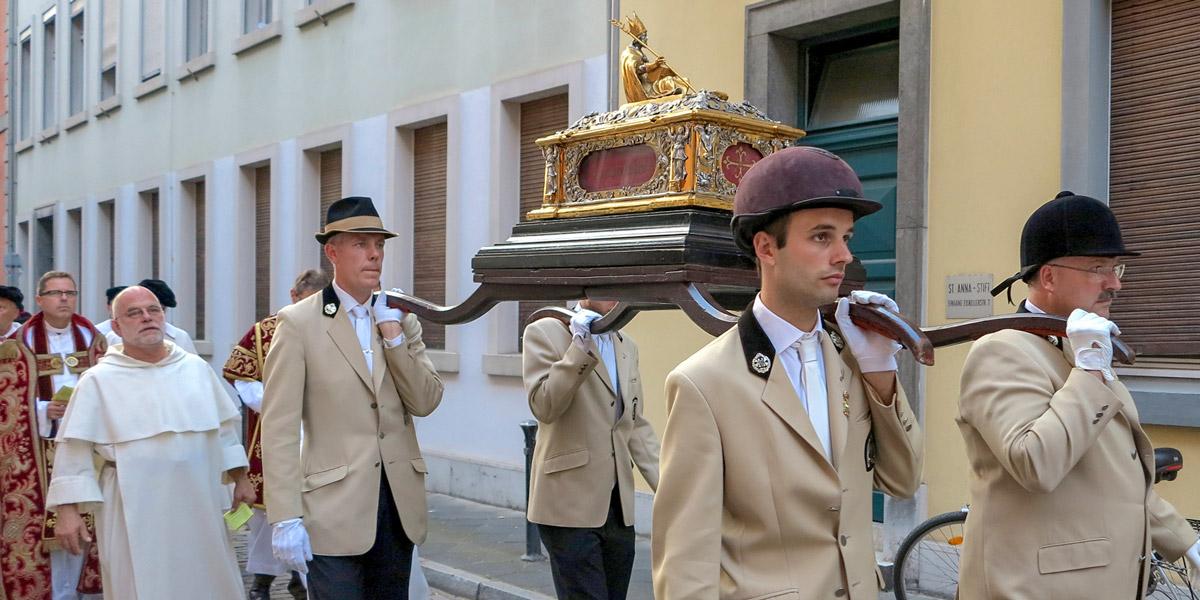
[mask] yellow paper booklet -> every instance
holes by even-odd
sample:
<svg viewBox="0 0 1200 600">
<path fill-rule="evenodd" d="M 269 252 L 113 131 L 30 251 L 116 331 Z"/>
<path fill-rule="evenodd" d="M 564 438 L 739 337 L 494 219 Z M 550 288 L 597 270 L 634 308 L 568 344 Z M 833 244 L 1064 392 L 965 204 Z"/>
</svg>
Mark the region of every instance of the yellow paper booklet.
<svg viewBox="0 0 1200 600">
<path fill-rule="evenodd" d="M 224 517 L 227 527 L 232 531 L 236 531 L 245 525 L 253 515 L 252 510 L 250 506 L 243 502 L 236 508 L 224 513 Z"/>
<path fill-rule="evenodd" d="M 54 393 L 51 399 L 54 402 L 65 404 L 68 403 L 74 388 L 68 385 L 63 385 L 58 391 Z"/>
</svg>

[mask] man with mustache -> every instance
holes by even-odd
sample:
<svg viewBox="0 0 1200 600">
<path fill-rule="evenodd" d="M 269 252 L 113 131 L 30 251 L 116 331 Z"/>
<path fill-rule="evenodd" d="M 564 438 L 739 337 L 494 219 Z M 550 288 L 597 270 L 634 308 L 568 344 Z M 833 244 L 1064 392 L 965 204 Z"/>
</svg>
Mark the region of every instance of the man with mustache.
<svg viewBox="0 0 1200 600">
<path fill-rule="evenodd" d="M 659 599 L 823 598 L 876 599 L 879 592 L 871 520 L 873 487 L 896 496 L 910 497 L 919 487 L 922 464 L 921 430 L 896 378 L 896 342 L 852 324 L 848 315 L 850 302 L 880 304 L 896 311 L 896 304 L 884 295 L 861 291 L 837 301 L 845 266 L 853 259 L 848 246 L 857 219 L 882 209 L 881 204 L 865 198 L 857 174 L 839 157 L 815 147 L 784 148 L 758 162 L 742 178 L 734 198 L 734 241 L 758 263 L 762 290 L 734 327 L 678 366 L 666 381 L 668 417 L 663 439 L 660 479 L 654 503 L 652 548 L 655 597 Z M 839 301 L 836 322 L 822 320 L 818 308 Z"/>
<path fill-rule="evenodd" d="M 407 599 L 414 544 L 423 543 L 426 532 L 425 464 L 416 439 L 413 418 L 430 414 L 442 400 L 443 384 L 426 353 L 417 316 L 392 308 L 372 293 L 379 288 L 386 240 L 397 235 L 384 227 L 370 197 L 348 197 L 330 204 L 324 230 L 315 236 L 334 269 L 332 283 L 320 292 L 281 309 L 266 361 L 261 426 L 266 511 L 273 528 L 273 552 L 289 569 L 308 573 L 309 597 L 314 600 Z"/>
<path fill-rule="evenodd" d="M 1141 598 L 1146 589 L 1151 548 L 1171 560 L 1187 555 L 1195 580 L 1200 561 L 1200 543 L 1187 521 L 1153 491 L 1154 447 L 1141 426 L 1133 399 L 1112 369 L 1112 338 L 1120 329 L 1108 318 L 1125 269 L 1119 258 L 1138 254 L 1125 249 L 1116 217 L 1102 201 L 1064 191 L 1030 215 L 1021 235 L 1021 270 L 991 291 L 995 295 L 1022 279 L 1030 290 L 1017 311 L 1067 317 L 1067 337 L 1063 339 L 1007 329 L 978 339 L 964 364 L 957 421 L 970 459 L 971 511 L 967 520 L 958 594 L 961 600 L 1059 598 Z"/>
</svg>

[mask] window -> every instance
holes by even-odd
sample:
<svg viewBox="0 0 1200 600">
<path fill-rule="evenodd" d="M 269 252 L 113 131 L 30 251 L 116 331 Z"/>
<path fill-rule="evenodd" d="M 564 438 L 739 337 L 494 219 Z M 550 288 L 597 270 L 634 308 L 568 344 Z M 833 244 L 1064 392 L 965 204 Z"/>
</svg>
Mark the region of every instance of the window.
<svg viewBox="0 0 1200 600">
<path fill-rule="evenodd" d="M 149 220 L 149 229 L 150 235 L 149 242 L 151 278 L 159 278 L 159 259 L 160 239 L 159 216 L 159 193 L 157 189 L 141 193 L 143 204 L 146 216 Z"/>
<path fill-rule="evenodd" d="M 81 273 L 81 268 L 83 259 L 82 248 L 82 208 L 66 210 L 67 224 L 67 234 L 62 254 L 59 258 L 59 264 L 68 272 L 77 274 Z"/>
<path fill-rule="evenodd" d="M 329 206 L 341 197 L 342 177 L 342 152 L 340 147 L 320 153 L 319 158 L 319 211 L 318 222 L 323 230 Z M 322 250 L 320 257 L 321 269 L 332 278 L 333 271 L 332 267 Z"/>
<path fill-rule="evenodd" d="M 43 36 L 42 111 L 42 129 L 51 128 L 56 122 L 56 85 L 57 81 L 56 62 L 56 36 L 57 10 L 53 8 L 43 14 L 44 32 Z"/>
<path fill-rule="evenodd" d="M 34 233 L 35 234 L 33 253 L 34 253 L 33 262 L 34 271 L 32 274 L 35 280 L 45 273 L 54 270 L 54 238 L 53 233 L 54 221 L 52 216 L 36 217 Z"/>
<path fill-rule="evenodd" d="M 141 0 L 141 80 L 146 81 L 162 73 L 163 61 L 164 31 L 164 11 L 163 4 L 165 0 Z"/>
<path fill-rule="evenodd" d="M 525 221 L 528 212 L 541 207 L 543 198 L 545 166 L 543 155 L 535 140 L 568 127 L 568 94 L 560 94 L 545 98 L 522 103 L 520 109 L 520 162 L 519 185 L 520 190 L 519 221 Z M 522 334 L 528 319 L 534 310 L 543 307 L 546 302 L 519 302 L 518 335 Z M 518 338 L 518 349 L 522 348 L 522 341 Z"/>
<path fill-rule="evenodd" d="M 185 0 L 185 61 L 189 61 L 203 55 L 208 52 L 208 12 L 209 0 Z"/>
<path fill-rule="evenodd" d="M 31 31 L 27 28 L 20 36 L 19 109 L 19 125 L 18 139 L 26 139 L 30 137 L 32 124 L 31 119 L 31 86 L 32 58 Z"/>
<path fill-rule="evenodd" d="M 120 0 L 101 0 L 101 21 L 100 76 L 99 99 L 103 101 L 115 95 L 117 87 L 117 66 L 120 14 Z"/>
<path fill-rule="evenodd" d="M 72 4 L 70 23 L 69 58 L 69 115 L 75 115 L 81 113 L 84 107 L 84 68 L 85 28 L 84 23 L 83 0 L 76 0 Z"/>
<path fill-rule="evenodd" d="M 89 248 L 87 252 L 94 252 L 99 254 L 97 263 L 104 269 L 97 288 L 106 289 L 115 285 L 115 249 L 114 200 L 110 199 L 99 203 L 99 221 L 97 231 L 97 243 L 94 248 Z"/>
<path fill-rule="evenodd" d="M 192 196 L 194 205 L 195 243 L 195 321 L 194 333 L 197 339 L 208 339 L 205 332 L 206 324 L 206 305 L 205 301 L 206 285 L 206 189 L 204 180 L 199 180 L 193 184 Z"/>
<path fill-rule="evenodd" d="M 273 0 L 243 0 L 244 13 L 243 26 L 243 33 L 246 34 L 268 26 L 273 21 L 272 10 Z"/>
<path fill-rule="evenodd" d="M 255 320 L 261 320 L 271 314 L 270 290 L 271 271 L 270 266 L 270 228 L 271 170 L 270 165 L 254 168 L 255 213 Z"/>
<path fill-rule="evenodd" d="M 447 126 L 445 122 L 413 130 L 413 213 L 414 239 L 419 241 L 413 247 L 413 294 L 434 303 L 446 304 L 446 261 L 447 143 Z M 429 349 L 445 349 L 445 326 L 422 320 L 423 339 Z"/>
</svg>

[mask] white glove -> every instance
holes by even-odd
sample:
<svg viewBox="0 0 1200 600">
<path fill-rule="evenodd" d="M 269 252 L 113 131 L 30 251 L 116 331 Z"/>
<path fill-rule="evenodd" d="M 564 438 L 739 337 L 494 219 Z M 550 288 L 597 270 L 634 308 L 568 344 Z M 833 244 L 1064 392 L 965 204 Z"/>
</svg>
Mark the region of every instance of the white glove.
<svg viewBox="0 0 1200 600">
<path fill-rule="evenodd" d="M 581 348 L 586 350 L 586 346 L 591 340 L 591 323 L 601 318 L 602 315 L 592 310 L 580 308 L 571 319 L 570 328 L 573 338 L 573 342 L 577 344 Z"/>
<path fill-rule="evenodd" d="M 385 295 L 381 294 L 373 304 L 373 308 L 376 324 L 388 322 L 400 322 L 405 314 L 403 310 L 396 308 L 390 308 L 387 304 Z M 401 292 L 400 288 L 394 288 L 390 291 Z"/>
<path fill-rule="evenodd" d="M 879 305 L 893 312 L 899 313 L 898 305 L 886 295 L 868 291 L 852 291 L 850 296 L 839 299 L 835 314 L 835 318 L 848 347 L 858 363 L 862 373 L 895 371 L 898 367 L 895 355 L 902 347 L 899 343 L 881 334 L 861 328 L 854 324 L 849 315 L 850 303 Z"/>
<path fill-rule="evenodd" d="M 1068 317 L 1066 332 L 1074 352 L 1076 367 L 1085 370 L 1102 372 L 1105 381 L 1113 381 L 1115 377 L 1112 368 L 1113 355 L 1112 336 L 1120 333 L 1119 328 L 1111 321 L 1096 314 L 1076 308 Z"/>
<path fill-rule="evenodd" d="M 291 571 L 296 571 L 306 575 L 308 571 L 307 562 L 313 559 L 309 537 L 300 517 L 274 523 L 272 534 L 272 549 L 274 557 L 281 562 Z"/>
<path fill-rule="evenodd" d="M 1200 592 L 1200 541 L 1198 541 L 1190 547 L 1185 554 L 1188 569 L 1188 573 L 1191 586 L 1195 592 Z"/>
</svg>

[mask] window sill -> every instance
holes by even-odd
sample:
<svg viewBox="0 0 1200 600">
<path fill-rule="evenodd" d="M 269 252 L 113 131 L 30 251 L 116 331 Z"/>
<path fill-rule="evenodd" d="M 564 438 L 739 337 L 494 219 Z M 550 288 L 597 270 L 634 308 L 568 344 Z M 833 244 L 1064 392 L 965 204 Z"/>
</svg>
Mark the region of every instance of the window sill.
<svg viewBox="0 0 1200 600">
<path fill-rule="evenodd" d="M 160 73 L 143 82 L 134 88 L 133 94 L 135 99 L 140 100 L 167 87 L 166 77 L 160 72 Z"/>
<path fill-rule="evenodd" d="M 522 377 L 522 359 L 521 354 L 483 354 L 482 368 L 483 372 L 488 375 L 511 377 Z"/>
<path fill-rule="evenodd" d="M 459 373 L 459 353 L 442 350 L 435 350 L 427 349 L 426 354 L 430 359 L 438 373 Z"/>
<path fill-rule="evenodd" d="M 28 138 L 19 141 L 15 144 L 14 151 L 19 153 L 29 149 L 33 146 L 33 138 Z"/>
<path fill-rule="evenodd" d="M 117 109 L 121 106 L 121 98 L 119 94 L 114 94 L 114 95 L 97 103 L 93 110 L 93 116 L 100 118 Z"/>
<path fill-rule="evenodd" d="M 182 64 L 177 69 L 178 73 L 176 77 L 178 81 L 183 82 L 189 79 L 194 80 L 198 80 L 198 74 L 203 72 L 211 68 L 215 65 L 215 53 L 211 51 L 198 56 Z"/>
<path fill-rule="evenodd" d="M 300 9 L 295 14 L 296 28 L 302 28 L 314 22 L 319 20 L 323 25 L 327 25 L 326 17 L 331 15 L 340 10 L 355 4 L 355 0 L 318 0 L 311 5 Z"/>
<path fill-rule="evenodd" d="M 38 135 L 38 143 L 45 143 L 57 137 L 59 130 L 58 126 L 52 126 L 42 130 Z"/>
<path fill-rule="evenodd" d="M 69 131 L 87 122 L 88 120 L 88 115 L 87 111 L 82 111 L 67 118 L 63 123 L 63 131 Z"/>
<path fill-rule="evenodd" d="M 233 54 L 238 55 L 264 44 L 281 36 L 282 32 L 282 28 L 281 23 L 277 20 L 267 26 L 252 32 L 243 35 L 236 39 L 234 43 Z"/>
</svg>

